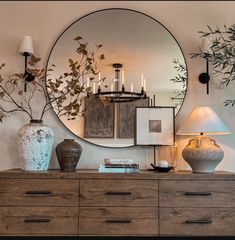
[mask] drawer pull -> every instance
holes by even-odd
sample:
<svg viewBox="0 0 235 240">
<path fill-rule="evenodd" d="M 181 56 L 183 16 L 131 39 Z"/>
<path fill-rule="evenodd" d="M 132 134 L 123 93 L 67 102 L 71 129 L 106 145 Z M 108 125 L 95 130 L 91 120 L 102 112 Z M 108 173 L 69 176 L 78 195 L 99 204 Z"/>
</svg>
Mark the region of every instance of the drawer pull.
<svg viewBox="0 0 235 240">
<path fill-rule="evenodd" d="M 210 196 L 213 194 L 210 192 L 185 192 L 184 194 L 188 196 Z"/>
<path fill-rule="evenodd" d="M 133 193 L 129 192 L 116 192 L 110 191 L 105 193 L 107 194 L 105 195 L 130 195 Z"/>
<path fill-rule="evenodd" d="M 50 219 L 46 218 L 40 218 L 36 219 L 38 218 L 34 218 L 30 219 L 32 218 L 28 218 L 23 221 L 26 223 L 43 223 L 50 222 Z"/>
<path fill-rule="evenodd" d="M 26 191 L 25 194 L 30 195 L 50 195 L 53 193 L 50 191 Z"/>
<path fill-rule="evenodd" d="M 122 220 L 106 220 L 106 223 L 119 223 L 117 224 L 122 223 L 131 223 L 131 220 L 129 219 L 124 219 Z"/>
<path fill-rule="evenodd" d="M 214 222 L 211 220 L 186 220 L 185 223 L 190 224 L 210 224 Z"/>
</svg>

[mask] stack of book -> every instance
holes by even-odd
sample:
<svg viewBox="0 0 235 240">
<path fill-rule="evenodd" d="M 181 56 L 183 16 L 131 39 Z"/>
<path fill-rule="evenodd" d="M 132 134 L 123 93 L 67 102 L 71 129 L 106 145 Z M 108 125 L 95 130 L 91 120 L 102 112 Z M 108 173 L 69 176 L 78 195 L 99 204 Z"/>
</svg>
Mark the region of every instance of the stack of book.
<svg viewBox="0 0 235 240">
<path fill-rule="evenodd" d="M 120 173 L 134 173 L 139 172 L 139 164 L 133 163 L 135 162 L 131 159 L 104 159 L 104 164 L 100 164 L 99 171 L 100 172 L 115 173 L 113 172 Z"/>
</svg>

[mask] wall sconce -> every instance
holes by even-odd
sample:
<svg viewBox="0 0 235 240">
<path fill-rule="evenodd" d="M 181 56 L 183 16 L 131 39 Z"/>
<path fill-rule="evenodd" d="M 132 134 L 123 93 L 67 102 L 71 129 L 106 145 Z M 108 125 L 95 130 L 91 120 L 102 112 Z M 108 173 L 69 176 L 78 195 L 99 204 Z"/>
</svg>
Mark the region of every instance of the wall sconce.
<svg viewBox="0 0 235 240">
<path fill-rule="evenodd" d="M 199 76 L 199 80 L 202 84 L 206 84 L 207 92 L 208 95 L 209 93 L 209 82 L 210 78 L 209 71 L 209 62 L 207 56 L 208 58 L 208 55 L 210 48 L 211 43 L 209 39 L 207 38 L 202 38 L 201 45 L 201 51 L 205 54 L 206 64 L 206 72 L 201 73 Z"/>
<path fill-rule="evenodd" d="M 26 93 L 27 86 L 27 82 L 30 82 L 34 80 L 36 78 L 31 73 L 27 71 L 27 65 L 28 57 L 32 54 L 34 53 L 33 46 L 32 38 L 29 36 L 25 36 L 21 39 L 19 47 L 19 53 L 25 57 L 25 64 L 24 79 L 25 81 L 24 90 Z"/>
</svg>

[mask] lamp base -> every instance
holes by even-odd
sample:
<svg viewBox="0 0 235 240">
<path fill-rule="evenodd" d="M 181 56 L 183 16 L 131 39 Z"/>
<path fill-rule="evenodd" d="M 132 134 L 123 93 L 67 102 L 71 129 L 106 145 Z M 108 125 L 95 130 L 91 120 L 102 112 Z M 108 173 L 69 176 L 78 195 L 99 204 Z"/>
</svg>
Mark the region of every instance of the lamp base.
<svg viewBox="0 0 235 240">
<path fill-rule="evenodd" d="M 189 141 L 187 146 L 183 149 L 182 154 L 183 157 L 185 161 L 189 164 L 192 169 L 193 173 L 213 173 L 218 164 L 223 160 L 224 154 L 223 150 L 217 145 L 215 140 L 204 135 L 202 135 L 189 140 Z"/>
</svg>

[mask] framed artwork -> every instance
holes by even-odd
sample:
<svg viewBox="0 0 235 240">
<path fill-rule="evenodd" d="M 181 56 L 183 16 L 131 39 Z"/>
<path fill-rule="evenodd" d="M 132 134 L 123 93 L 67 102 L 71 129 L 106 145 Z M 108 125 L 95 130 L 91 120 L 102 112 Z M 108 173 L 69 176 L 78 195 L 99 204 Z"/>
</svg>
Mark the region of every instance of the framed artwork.
<svg viewBox="0 0 235 240">
<path fill-rule="evenodd" d="M 171 146 L 175 144 L 175 121 L 174 123 L 175 115 L 175 111 L 174 107 L 136 107 L 135 136 L 135 145 L 162 146 Z"/>
<path fill-rule="evenodd" d="M 108 102 L 104 104 L 105 103 L 102 103 L 100 99 L 92 98 L 86 98 L 85 100 L 85 104 L 84 125 L 84 138 L 114 138 L 114 104 Z"/>
<path fill-rule="evenodd" d="M 134 138 L 134 134 L 135 118 L 135 111 L 136 107 L 142 106 L 143 107 L 148 107 L 149 105 L 149 98 L 145 98 L 147 99 L 142 99 L 131 102 L 119 103 L 118 108 L 117 125 L 117 137 L 120 138 Z"/>
</svg>

